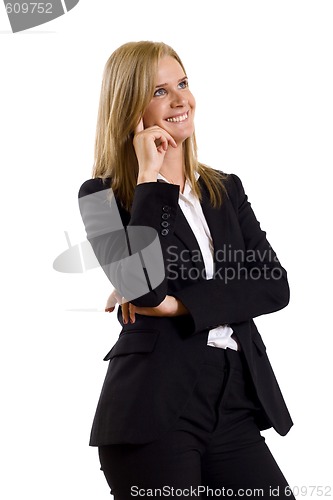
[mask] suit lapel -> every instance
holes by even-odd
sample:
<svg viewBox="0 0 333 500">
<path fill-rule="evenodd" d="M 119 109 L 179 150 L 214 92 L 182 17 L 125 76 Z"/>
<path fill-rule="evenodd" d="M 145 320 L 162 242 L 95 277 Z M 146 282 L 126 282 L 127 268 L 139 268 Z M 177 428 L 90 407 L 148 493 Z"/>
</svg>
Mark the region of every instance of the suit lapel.
<svg viewBox="0 0 333 500">
<path fill-rule="evenodd" d="M 225 248 L 228 235 L 227 232 L 228 226 L 226 222 L 226 208 L 227 204 L 225 198 L 220 208 L 213 208 L 211 205 L 208 191 L 200 177 L 199 182 L 201 181 L 202 202 L 201 203 L 202 209 L 208 226 L 210 230 L 211 236 L 213 241 L 214 255 L 214 267 L 216 270 L 219 266 L 216 257 L 216 250 L 220 250 Z"/>
<path fill-rule="evenodd" d="M 198 269 L 200 275 L 205 276 L 205 268 L 202 254 L 196 238 L 183 212 L 179 205 L 178 208 L 174 231 L 174 235 L 183 243 L 190 253 L 191 257 L 191 265 Z M 201 255 L 200 259 L 198 259 L 197 255 Z"/>
<path fill-rule="evenodd" d="M 213 208 L 210 204 L 209 193 L 200 177 L 198 180 L 200 184 L 202 195 L 201 207 L 211 233 L 214 249 L 222 249 L 225 242 L 225 204 L 223 203 L 220 209 Z M 177 238 L 185 245 L 190 252 L 198 255 L 199 251 L 201 255 L 201 260 L 193 258 L 192 263 L 201 273 L 205 273 L 204 261 L 197 240 L 179 205 L 175 224 L 174 233 Z M 214 264 L 217 266 L 215 251 L 214 252 Z"/>
</svg>

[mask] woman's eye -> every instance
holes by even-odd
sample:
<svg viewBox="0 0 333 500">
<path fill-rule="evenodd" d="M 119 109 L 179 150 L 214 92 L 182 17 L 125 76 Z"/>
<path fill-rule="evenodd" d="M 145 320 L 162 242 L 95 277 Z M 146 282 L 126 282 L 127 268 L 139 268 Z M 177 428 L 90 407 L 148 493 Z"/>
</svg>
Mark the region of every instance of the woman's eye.
<svg viewBox="0 0 333 500">
<path fill-rule="evenodd" d="M 186 79 L 179 83 L 179 87 L 182 89 L 187 88 L 188 86 L 188 80 Z"/>
<path fill-rule="evenodd" d="M 166 92 L 164 88 L 160 88 L 156 90 L 154 94 L 154 96 L 160 96 L 165 95 Z"/>
</svg>

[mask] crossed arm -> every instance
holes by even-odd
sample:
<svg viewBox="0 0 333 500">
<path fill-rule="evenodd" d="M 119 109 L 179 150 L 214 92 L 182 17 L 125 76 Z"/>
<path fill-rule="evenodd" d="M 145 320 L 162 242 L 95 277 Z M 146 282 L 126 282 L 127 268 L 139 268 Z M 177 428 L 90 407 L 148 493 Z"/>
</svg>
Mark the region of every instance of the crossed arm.
<svg viewBox="0 0 333 500">
<path fill-rule="evenodd" d="M 145 284 L 145 292 L 132 300 L 127 297 L 128 284 L 132 276 L 122 261 L 118 259 L 112 273 L 107 271 L 111 268 L 104 265 L 103 268 L 115 288 L 107 301 L 106 310 L 113 311 L 116 303 L 122 304 L 124 321 L 135 321 L 135 314 L 158 316 L 175 316 L 190 313 L 193 324 L 193 333 L 223 324 L 229 324 L 246 320 L 281 309 L 289 303 L 289 289 L 286 271 L 281 265 L 266 238 L 266 233 L 262 231 L 245 193 L 240 179 L 234 175 L 229 175 L 228 192 L 234 208 L 247 251 L 251 251 L 254 257 L 251 263 L 247 264 L 233 280 L 213 279 L 189 284 L 171 295 L 167 294 L 167 277 L 154 289 L 148 286 L 144 274 L 138 278 Z M 131 215 L 127 227 L 136 226 L 148 226 L 157 232 L 160 228 L 160 221 L 157 215 L 156 202 L 166 204 L 170 207 L 171 230 L 176 215 L 179 190 L 178 186 L 150 182 L 137 186 Z M 82 215 L 86 226 L 88 238 L 100 263 L 110 262 L 110 257 L 119 246 L 115 242 L 115 236 L 110 235 L 106 238 L 95 237 L 88 231 L 92 224 L 87 213 Z M 160 237 L 163 256 L 169 239 Z M 80 192 L 82 197 L 89 193 Z"/>
</svg>

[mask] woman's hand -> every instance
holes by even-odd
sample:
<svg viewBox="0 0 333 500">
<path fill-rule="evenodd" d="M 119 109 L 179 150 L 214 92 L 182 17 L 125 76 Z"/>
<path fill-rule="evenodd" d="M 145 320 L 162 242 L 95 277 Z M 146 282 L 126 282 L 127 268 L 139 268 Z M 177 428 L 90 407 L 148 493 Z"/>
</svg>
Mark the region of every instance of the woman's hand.
<svg viewBox="0 0 333 500">
<path fill-rule="evenodd" d="M 135 320 L 135 314 L 160 317 L 173 317 L 182 315 L 189 314 L 189 312 L 186 308 L 181 301 L 174 297 L 167 294 L 165 298 L 157 307 L 139 307 L 127 302 L 122 306 L 123 314 L 123 319 L 124 323 L 128 323 L 128 321 L 134 324 Z"/>
<path fill-rule="evenodd" d="M 120 296 L 119 292 L 114 289 L 107 301 L 105 311 L 110 312 L 114 310 L 116 303 L 122 304 L 122 309 L 123 321 L 126 325 L 130 320 L 131 324 L 135 322 L 135 314 L 160 317 L 172 317 L 189 314 L 189 312 L 183 304 L 183 303 L 173 296 L 167 295 L 163 301 L 156 307 L 139 307 L 127 302 L 125 298 Z"/>
<path fill-rule="evenodd" d="M 160 127 L 154 126 L 144 129 L 143 120 L 141 119 L 135 130 L 133 144 L 138 161 L 139 166 L 138 183 L 144 182 L 155 181 L 163 163 L 165 155 L 170 145 L 175 148 L 177 148 L 177 144 L 170 134 Z"/>
<path fill-rule="evenodd" d="M 117 303 L 122 304 L 122 298 L 118 291 L 114 288 L 112 292 L 108 298 L 107 301 L 105 308 L 105 312 L 111 312 L 114 310 L 115 306 Z"/>
</svg>

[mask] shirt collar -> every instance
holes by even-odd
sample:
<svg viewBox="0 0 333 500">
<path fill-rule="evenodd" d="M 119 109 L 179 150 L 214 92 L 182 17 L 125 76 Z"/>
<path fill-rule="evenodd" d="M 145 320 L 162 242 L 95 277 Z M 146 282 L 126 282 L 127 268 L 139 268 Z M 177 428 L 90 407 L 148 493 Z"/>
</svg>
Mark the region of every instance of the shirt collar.
<svg viewBox="0 0 333 500">
<path fill-rule="evenodd" d="M 186 178 L 184 188 L 184 192 L 179 194 L 181 195 L 179 196 L 187 198 L 190 194 L 192 190 L 192 187 L 190 182 L 189 179 Z M 170 183 L 162 174 L 158 173 L 157 178 L 157 180 L 159 180 L 163 181 L 167 183 Z M 200 174 L 196 171 L 194 171 L 195 180 L 197 181 L 200 176 Z"/>
</svg>

